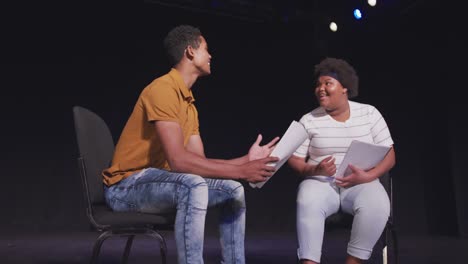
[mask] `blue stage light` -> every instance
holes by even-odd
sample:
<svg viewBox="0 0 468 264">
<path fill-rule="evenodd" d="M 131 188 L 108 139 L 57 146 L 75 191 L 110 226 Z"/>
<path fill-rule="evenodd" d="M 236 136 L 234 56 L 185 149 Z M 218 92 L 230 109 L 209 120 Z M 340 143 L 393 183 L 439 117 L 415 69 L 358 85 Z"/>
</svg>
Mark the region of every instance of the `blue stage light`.
<svg viewBox="0 0 468 264">
<path fill-rule="evenodd" d="M 358 20 L 362 18 L 362 14 L 360 10 L 359 9 L 355 9 L 353 12 L 355 18 Z"/>
</svg>

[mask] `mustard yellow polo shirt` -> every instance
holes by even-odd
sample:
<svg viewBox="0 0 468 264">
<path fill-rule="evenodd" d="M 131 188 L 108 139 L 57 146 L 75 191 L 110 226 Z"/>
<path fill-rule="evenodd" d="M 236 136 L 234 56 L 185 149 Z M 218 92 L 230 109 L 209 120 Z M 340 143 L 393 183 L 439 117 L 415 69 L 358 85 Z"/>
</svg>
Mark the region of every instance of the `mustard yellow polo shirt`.
<svg viewBox="0 0 468 264">
<path fill-rule="evenodd" d="M 184 137 L 184 145 L 186 145 L 191 135 L 199 134 L 199 128 L 198 113 L 193 103 L 195 100 L 191 91 L 183 81 L 182 77 L 176 69 L 171 69 L 170 72 L 156 79 L 152 82 L 142 91 L 117 143 L 111 166 L 103 171 L 104 183 L 108 186 L 112 185 L 129 176 L 134 173 L 149 167 L 171 170 L 165 156 L 159 139 L 156 133 L 153 121 L 173 121 L 179 123 L 182 129 Z"/>
</svg>

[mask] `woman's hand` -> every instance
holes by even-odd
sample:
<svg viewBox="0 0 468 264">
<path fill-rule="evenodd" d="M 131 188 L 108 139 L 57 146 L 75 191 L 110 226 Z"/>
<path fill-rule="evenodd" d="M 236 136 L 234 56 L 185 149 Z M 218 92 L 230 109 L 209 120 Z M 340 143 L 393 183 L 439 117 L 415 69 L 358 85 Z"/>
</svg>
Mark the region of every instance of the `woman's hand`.
<svg viewBox="0 0 468 264">
<path fill-rule="evenodd" d="M 351 174 L 349 174 L 343 177 L 336 177 L 335 180 L 336 185 L 345 188 L 352 187 L 352 186 L 372 181 L 374 178 L 367 172 L 351 164 L 349 164 L 349 168 L 351 169 Z"/>
<path fill-rule="evenodd" d="M 324 159 L 318 164 L 316 166 L 313 175 L 328 176 L 333 176 L 336 172 L 335 158 L 333 156 L 329 156 Z"/>
</svg>

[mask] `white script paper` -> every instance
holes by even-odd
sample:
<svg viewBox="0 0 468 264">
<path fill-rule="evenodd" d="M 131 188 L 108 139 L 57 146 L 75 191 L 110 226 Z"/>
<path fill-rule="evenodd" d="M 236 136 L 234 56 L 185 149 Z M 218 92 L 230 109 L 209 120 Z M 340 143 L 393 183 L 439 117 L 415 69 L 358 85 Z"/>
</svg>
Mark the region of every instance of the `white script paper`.
<svg viewBox="0 0 468 264">
<path fill-rule="evenodd" d="M 285 133 L 275 147 L 270 156 L 276 157 L 280 158 L 278 162 L 268 164 L 275 167 L 275 172 L 279 170 L 282 165 L 286 162 L 299 146 L 307 139 L 308 135 L 305 129 L 302 124 L 298 122 L 293 120 L 289 127 Z M 257 183 L 250 183 L 251 188 L 260 188 L 272 177 L 269 177 L 266 181 Z"/>
<path fill-rule="evenodd" d="M 351 174 L 351 170 L 349 167 L 349 163 L 363 170 L 368 170 L 376 166 L 387 154 L 391 147 L 387 146 L 373 144 L 360 141 L 356 140 L 353 140 L 350 145 L 347 152 L 336 173 L 334 177 L 339 178 Z"/>
</svg>

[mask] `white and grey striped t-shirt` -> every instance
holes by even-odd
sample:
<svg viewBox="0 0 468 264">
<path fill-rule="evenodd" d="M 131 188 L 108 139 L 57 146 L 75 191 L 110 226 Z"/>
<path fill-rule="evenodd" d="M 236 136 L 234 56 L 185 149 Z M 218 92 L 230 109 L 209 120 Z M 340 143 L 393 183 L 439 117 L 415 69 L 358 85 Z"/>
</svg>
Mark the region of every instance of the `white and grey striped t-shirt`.
<svg viewBox="0 0 468 264">
<path fill-rule="evenodd" d="M 306 114 L 300 119 L 300 123 L 302 123 L 307 131 L 309 136 L 295 152 L 294 155 L 300 157 L 309 157 L 307 163 L 315 165 L 325 158 L 331 155 L 335 156 L 335 163 L 338 168 L 353 139 L 371 143 L 388 146 L 392 146 L 393 142 L 387 125 L 381 113 L 372 105 L 349 101 L 350 111 L 350 118 L 344 122 L 337 121 L 327 114 L 323 108 L 319 107 Z"/>
</svg>

